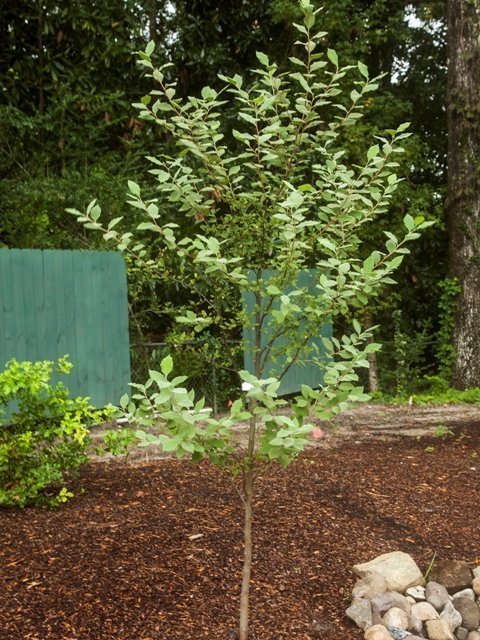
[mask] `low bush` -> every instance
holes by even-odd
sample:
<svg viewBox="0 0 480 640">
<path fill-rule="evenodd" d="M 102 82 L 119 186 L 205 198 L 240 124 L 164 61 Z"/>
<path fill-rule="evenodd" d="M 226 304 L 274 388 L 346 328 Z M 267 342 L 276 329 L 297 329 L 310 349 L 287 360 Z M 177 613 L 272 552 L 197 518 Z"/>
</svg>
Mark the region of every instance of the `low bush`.
<svg viewBox="0 0 480 640">
<path fill-rule="evenodd" d="M 66 356 L 57 361 L 19 362 L 14 359 L 8 362 L 0 378 L 0 506 L 44 505 L 54 508 L 74 495 L 66 486 L 67 480 L 83 463 L 87 462 L 86 450 L 90 442 L 88 427 L 105 419 L 108 410 L 98 411 L 89 405 L 89 397 L 70 398 L 68 390 L 61 381 L 53 386 L 51 379 L 53 374 L 68 374 L 72 367 Z M 8 407 L 9 415 L 4 411 Z"/>
</svg>

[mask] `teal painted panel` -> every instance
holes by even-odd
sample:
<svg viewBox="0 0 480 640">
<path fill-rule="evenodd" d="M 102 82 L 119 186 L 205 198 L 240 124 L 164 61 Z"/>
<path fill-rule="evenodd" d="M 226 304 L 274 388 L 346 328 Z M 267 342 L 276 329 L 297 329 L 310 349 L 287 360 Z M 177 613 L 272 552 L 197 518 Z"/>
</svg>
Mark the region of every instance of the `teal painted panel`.
<svg viewBox="0 0 480 640">
<path fill-rule="evenodd" d="M 72 372 L 64 381 L 72 395 L 89 396 L 95 406 L 100 407 L 110 402 L 118 404 L 119 398 L 127 391 L 130 378 L 127 285 L 125 265 L 121 254 L 110 252 L 53 251 L 0 249 L 0 369 L 11 358 L 22 360 L 54 360 L 66 354 L 74 365 Z"/>
<path fill-rule="evenodd" d="M 299 360 L 304 362 L 291 365 L 281 381 L 278 394 L 282 396 L 299 392 L 303 383 L 316 389 L 323 384 L 323 373 L 322 368 L 310 361 L 314 349 L 320 358 L 325 357 L 325 351 L 322 341 L 322 337 L 332 338 L 332 325 L 330 321 L 321 325 L 318 337 L 314 337 L 307 341 L 305 348 L 299 353 Z M 254 332 L 250 323 L 243 329 L 244 351 L 244 365 L 246 370 L 254 373 Z M 317 283 L 317 271 L 312 269 L 301 271 L 298 276 L 297 287 L 290 287 L 285 290 L 285 294 L 298 287 L 305 287 L 313 289 Z M 268 358 L 263 377 L 279 377 L 287 363 L 286 356 L 280 355 L 275 362 L 272 358 Z M 243 308 L 248 318 L 252 318 L 255 311 L 255 295 L 250 291 L 242 293 Z M 272 316 L 267 312 L 261 343 L 262 349 L 268 344 L 272 337 L 272 333 L 269 327 Z M 273 342 L 275 349 L 281 353 L 282 347 L 286 345 L 287 341 L 282 335 Z M 274 276 L 274 271 L 262 271 L 262 279 L 267 280 Z M 270 299 L 261 301 L 262 311 Z M 279 307 L 279 301 L 273 307 L 273 311 Z M 300 336 L 302 331 L 301 323 L 298 329 Z M 257 276 L 252 272 L 251 276 L 252 280 Z"/>
</svg>

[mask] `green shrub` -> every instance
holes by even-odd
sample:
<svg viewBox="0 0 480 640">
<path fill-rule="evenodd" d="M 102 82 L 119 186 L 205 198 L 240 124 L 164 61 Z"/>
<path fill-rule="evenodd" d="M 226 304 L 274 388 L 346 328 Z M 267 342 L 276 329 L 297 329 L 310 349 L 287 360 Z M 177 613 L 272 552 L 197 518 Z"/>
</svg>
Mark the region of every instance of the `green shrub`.
<svg viewBox="0 0 480 640">
<path fill-rule="evenodd" d="M 74 495 L 65 487 L 66 479 L 87 461 L 86 450 L 90 442 L 88 426 L 102 420 L 109 411 L 96 411 L 89 405 L 88 398 L 70 398 L 68 390 L 61 382 L 51 385 L 52 374 L 68 374 L 73 365 L 64 357 L 55 362 L 50 361 L 28 362 L 9 361 L 0 377 L 0 506 L 46 505 L 54 508 Z M 12 414 L 8 418 L 4 410 L 8 405 Z"/>
</svg>

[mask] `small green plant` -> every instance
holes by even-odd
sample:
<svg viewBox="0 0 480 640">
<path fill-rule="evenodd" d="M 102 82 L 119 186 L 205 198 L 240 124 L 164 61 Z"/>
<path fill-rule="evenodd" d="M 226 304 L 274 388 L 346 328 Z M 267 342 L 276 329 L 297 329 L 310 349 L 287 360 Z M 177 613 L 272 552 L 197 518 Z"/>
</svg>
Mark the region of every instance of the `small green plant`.
<svg viewBox="0 0 480 640">
<path fill-rule="evenodd" d="M 0 375 L 0 418 L 0 506 L 46 505 L 53 508 L 67 501 L 74 495 L 65 485 L 69 475 L 76 471 L 82 463 L 87 462 L 86 451 L 90 441 L 88 426 L 104 419 L 108 411 L 96 411 L 89 404 L 88 398 L 70 398 L 67 388 L 60 382 L 55 385 L 51 384 L 52 373 L 67 375 L 73 366 L 65 356 L 57 361 L 19 362 L 14 359 L 8 362 L 5 369 Z M 13 407 L 10 417 L 6 417 L 4 409 Z"/>
<path fill-rule="evenodd" d="M 130 449 L 137 441 L 134 429 L 128 428 L 122 428 L 115 430 L 110 430 L 106 431 L 103 441 L 104 445 L 103 449 L 115 456 L 123 455 L 128 459 Z"/>
<path fill-rule="evenodd" d="M 425 447 L 424 451 L 428 453 L 433 453 L 435 451 L 435 447 L 431 445 Z"/>
<path fill-rule="evenodd" d="M 432 558 L 426 571 L 423 577 L 425 582 L 427 582 L 435 561 L 436 557 L 436 550 L 433 554 Z"/>
<path fill-rule="evenodd" d="M 453 436 L 454 434 L 455 433 L 444 424 L 440 423 L 441 424 L 438 424 L 434 433 L 435 437 L 439 438 L 444 439 L 449 436 Z"/>
</svg>

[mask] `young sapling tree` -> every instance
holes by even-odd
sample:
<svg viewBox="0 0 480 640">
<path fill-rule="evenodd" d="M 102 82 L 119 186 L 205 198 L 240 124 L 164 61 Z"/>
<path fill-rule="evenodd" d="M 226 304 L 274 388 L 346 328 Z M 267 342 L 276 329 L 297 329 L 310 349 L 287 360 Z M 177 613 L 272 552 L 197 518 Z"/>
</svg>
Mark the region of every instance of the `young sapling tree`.
<svg viewBox="0 0 480 640">
<path fill-rule="evenodd" d="M 139 184 L 129 181 L 129 202 L 145 219 L 126 233 L 118 231 L 119 218 L 102 225 L 100 207 L 94 200 L 84 213 L 72 211 L 85 226 L 103 232 L 104 238 L 132 256 L 161 281 L 170 278 L 192 289 L 192 307 L 177 319 L 197 332 L 231 322 L 233 312 L 237 326 L 249 325 L 253 338 L 250 345 L 253 371 L 239 371 L 245 394 L 233 403 L 227 415 L 217 417 L 184 386 L 186 377 L 172 378 L 173 360 L 167 356 L 144 384 L 134 384 L 133 398 L 122 397 L 121 409 L 139 428 L 136 434 L 142 445 L 157 444 L 181 457 L 205 458 L 240 480 L 244 512 L 244 561 L 240 603 L 239 640 L 248 639 L 254 481 L 259 472 L 274 461 L 286 466 L 304 449 L 314 425 L 307 421 L 310 414 L 325 419 L 367 398 L 358 381 L 357 368 L 368 367 L 368 354 L 379 348 L 355 318 L 351 330 L 340 338 L 323 338 L 324 353 L 318 353 L 312 341 L 324 324 L 348 313 L 354 318 L 387 283 L 408 252 L 406 244 L 419 236 L 419 232 L 431 223 L 406 215 L 404 237 L 398 238 L 386 230 L 386 245 L 366 254 L 361 231 L 387 209 L 398 184 L 396 155 L 402 152 L 401 141 L 408 136 L 406 123 L 386 132 L 368 149 L 363 166 L 349 166 L 342 143 L 344 133 L 360 119 L 368 94 L 377 88 L 378 79 L 370 79 L 366 65 L 340 67 L 336 51 L 319 46 L 325 34 L 314 26 L 319 11 L 307 0 L 301 0 L 303 23 L 294 25 L 300 35 L 288 70 L 282 71 L 264 53 L 257 53 L 256 82 L 247 88 L 240 75 L 218 76 L 223 84 L 219 91 L 206 86 L 198 97 L 177 98 L 175 83 L 168 80 L 168 65 L 156 67 L 152 60 L 153 42 L 140 54 L 140 63 L 156 84 L 154 89 L 137 106 L 140 117 L 159 125 L 175 148 L 175 154 L 150 158 L 157 192 L 146 199 Z M 323 385 L 315 390 L 304 384 L 299 395 L 288 404 L 277 393 L 281 379 L 292 365 L 315 361 L 323 373 Z M 241 289 L 255 298 L 253 314 L 222 306 L 218 291 L 228 300 L 239 300 Z M 236 440 L 236 425 L 248 420 L 248 442 L 243 448 Z M 300 274 L 309 269 L 308 284 L 300 285 Z M 231 124 L 231 105 L 235 106 L 236 122 Z M 351 90 L 346 97 L 341 89 L 350 83 Z M 172 276 L 172 262 L 178 267 Z"/>
</svg>

